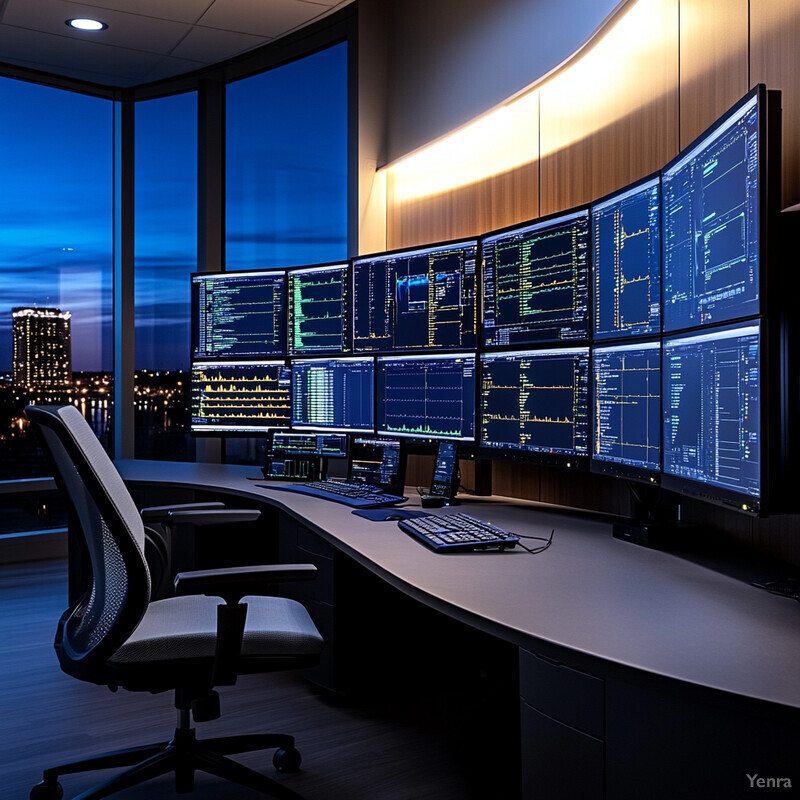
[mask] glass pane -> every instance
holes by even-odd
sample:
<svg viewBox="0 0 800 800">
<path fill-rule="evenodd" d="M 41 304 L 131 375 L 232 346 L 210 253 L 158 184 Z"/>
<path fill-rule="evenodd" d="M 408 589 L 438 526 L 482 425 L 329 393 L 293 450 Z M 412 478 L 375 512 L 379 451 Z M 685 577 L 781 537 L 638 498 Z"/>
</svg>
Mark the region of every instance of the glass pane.
<svg viewBox="0 0 800 800">
<path fill-rule="evenodd" d="M 226 268 L 238 270 L 327 262 L 347 258 L 347 52 L 345 42 L 317 53 L 227 86 L 226 103 Z"/>
<path fill-rule="evenodd" d="M 109 447 L 112 380 L 113 110 L 111 101 L 0 77 L 0 153 L 0 321 L 0 480 L 46 475 L 49 469 L 37 451 L 21 411 L 28 402 L 51 403 L 74 402 L 84 413 L 104 445 Z"/>
<path fill-rule="evenodd" d="M 190 274 L 197 270 L 197 93 L 188 93 L 138 103 L 136 107 L 135 206 L 135 359 L 136 370 L 135 453 L 137 458 L 194 461 L 194 440 L 189 436 L 188 381 L 190 322 Z"/>
</svg>

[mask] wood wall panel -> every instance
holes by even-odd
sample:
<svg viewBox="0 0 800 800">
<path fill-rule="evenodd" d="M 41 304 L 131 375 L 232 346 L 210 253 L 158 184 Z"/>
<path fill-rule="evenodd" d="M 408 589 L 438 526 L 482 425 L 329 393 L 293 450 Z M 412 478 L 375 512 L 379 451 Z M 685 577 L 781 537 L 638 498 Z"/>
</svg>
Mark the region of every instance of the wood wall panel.
<svg viewBox="0 0 800 800">
<path fill-rule="evenodd" d="M 658 169 L 678 152 L 678 0 L 653 0 L 638 3 L 584 56 L 541 87 L 540 131 L 541 209 L 544 215 L 596 199 Z"/>
<path fill-rule="evenodd" d="M 680 0 L 680 148 L 684 147 L 691 142 L 749 90 L 748 71 L 748 0 Z"/>
<path fill-rule="evenodd" d="M 501 117 L 495 121 L 487 118 L 476 126 L 476 132 L 466 137 L 460 132 L 434 145 L 434 159 L 415 166 L 413 154 L 404 168 L 388 170 L 388 216 L 387 220 L 388 244 L 390 249 L 479 234 L 539 215 L 539 165 L 538 161 L 539 109 L 538 93 L 534 92 L 509 106 L 517 110 L 501 109 Z M 437 178 L 444 162 L 448 169 L 468 174 L 485 164 L 488 176 L 461 186 L 437 189 Z M 414 192 L 414 186 L 424 184 L 424 191 Z"/>
<path fill-rule="evenodd" d="M 539 215 L 539 176 L 538 161 L 534 161 L 512 171 L 494 176 L 482 182 L 452 190 L 446 193 L 392 204 L 387 227 L 390 233 L 388 245 L 390 249 L 479 234 Z M 389 197 L 393 193 L 390 184 Z"/>
<path fill-rule="evenodd" d="M 782 93 L 783 141 L 783 208 L 800 203 L 800 0 L 754 0 L 750 5 L 750 28 L 751 84 L 764 83 L 771 89 L 780 89 Z"/>
</svg>

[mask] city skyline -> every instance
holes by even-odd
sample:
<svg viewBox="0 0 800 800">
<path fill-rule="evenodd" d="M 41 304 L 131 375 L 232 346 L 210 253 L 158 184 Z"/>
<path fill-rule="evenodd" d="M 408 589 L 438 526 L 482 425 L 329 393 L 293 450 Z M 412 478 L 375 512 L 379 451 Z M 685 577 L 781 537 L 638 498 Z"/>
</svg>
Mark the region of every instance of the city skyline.
<svg viewBox="0 0 800 800">
<path fill-rule="evenodd" d="M 57 307 L 72 314 L 73 371 L 110 372 L 112 368 L 113 171 L 113 102 L 9 78 L 0 78 L 0 147 L 5 155 L 0 165 L 0 373 L 12 372 L 12 307 Z M 235 126 L 236 151 L 227 153 L 236 175 L 227 189 L 229 268 L 263 268 L 329 261 L 346 256 L 346 45 L 342 44 L 233 84 L 229 115 L 253 126 L 252 136 L 242 136 L 241 123 Z M 189 275 L 197 269 L 196 96 L 194 92 L 136 103 L 135 369 L 186 370 L 189 365 Z"/>
</svg>

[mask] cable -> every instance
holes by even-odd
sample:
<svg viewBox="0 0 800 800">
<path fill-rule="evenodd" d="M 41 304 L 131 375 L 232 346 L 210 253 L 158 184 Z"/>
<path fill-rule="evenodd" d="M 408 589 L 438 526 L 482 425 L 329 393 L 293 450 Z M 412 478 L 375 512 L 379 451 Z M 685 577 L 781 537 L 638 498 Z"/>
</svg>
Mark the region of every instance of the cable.
<svg viewBox="0 0 800 800">
<path fill-rule="evenodd" d="M 532 536 L 517 534 L 513 534 L 522 539 L 528 539 L 541 541 L 545 543 L 538 547 L 530 548 L 519 542 L 519 546 L 528 553 L 533 555 L 541 553 L 550 547 L 552 543 L 554 534 L 554 529 L 551 529 L 551 532 L 548 538 L 537 536 Z"/>
</svg>

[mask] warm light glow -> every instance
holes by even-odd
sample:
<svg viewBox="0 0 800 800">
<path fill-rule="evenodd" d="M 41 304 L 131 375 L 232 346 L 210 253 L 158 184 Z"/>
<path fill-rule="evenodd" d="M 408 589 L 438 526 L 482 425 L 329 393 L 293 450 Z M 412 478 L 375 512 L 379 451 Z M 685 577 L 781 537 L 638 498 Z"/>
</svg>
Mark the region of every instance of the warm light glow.
<svg viewBox="0 0 800 800">
<path fill-rule="evenodd" d="M 637 84 L 636 92 L 650 91 L 640 102 L 651 102 L 657 89 L 647 82 L 630 80 L 631 72 L 643 58 L 652 58 L 652 52 L 663 40 L 659 2 L 639 0 L 630 5 L 593 46 L 578 54 L 562 69 L 532 85 L 528 91 L 455 132 L 386 167 L 391 201 L 400 202 L 430 196 L 482 181 L 534 161 L 543 155 L 567 146 L 573 141 L 563 130 L 575 129 L 575 138 L 589 135 L 584 120 L 591 119 L 593 109 L 604 109 L 597 117 L 607 124 L 609 117 L 608 100 L 603 89 L 618 92 L 621 85 Z M 539 151 L 539 123 L 540 101 L 543 115 L 546 108 L 549 118 L 578 113 L 582 123 L 574 125 L 559 125 L 558 141 L 542 142 Z"/>
<path fill-rule="evenodd" d="M 398 162 L 388 168 L 395 201 L 435 194 L 479 181 L 489 176 L 511 170 L 536 159 L 538 152 L 538 93 L 533 91 L 497 109 L 467 126 Z"/>
<path fill-rule="evenodd" d="M 555 135 L 547 136 L 548 125 L 543 126 L 540 156 L 544 156 L 569 146 L 578 140 L 592 136 L 597 130 L 630 113 L 632 109 L 644 107 L 658 100 L 662 86 L 653 74 L 648 74 L 660 61 L 660 54 L 671 39 L 663 34 L 665 4 L 652 0 L 640 0 L 631 6 L 612 28 L 585 54 L 541 87 L 541 117 L 556 121 Z"/>
<path fill-rule="evenodd" d="M 98 20 L 87 18 L 75 18 L 65 21 L 68 26 L 81 31 L 90 31 L 90 32 L 103 30 L 108 28 L 107 24 Z"/>
</svg>

